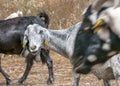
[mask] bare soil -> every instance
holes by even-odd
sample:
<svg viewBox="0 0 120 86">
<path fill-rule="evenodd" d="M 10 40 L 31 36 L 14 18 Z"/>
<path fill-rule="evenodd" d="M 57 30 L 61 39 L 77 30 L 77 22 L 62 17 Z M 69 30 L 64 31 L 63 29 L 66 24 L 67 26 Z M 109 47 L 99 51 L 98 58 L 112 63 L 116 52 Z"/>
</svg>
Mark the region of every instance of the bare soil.
<svg viewBox="0 0 120 86">
<path fill-rule="evenodd" d="M 2 66 L 5 71 L 9 74 L 11 79 L 12 79 L 13 84 L 10 86 L 71 86 L 72 76 L 72 67 L 69 60 L 53 52 L 50 52 L 50 55 L 53 61 L 54 75 L 54 80 L 53 84 L 49 85 L 46 84 L 46 83 L 48 76 L 48 70 L 46 65 L 44 65 L 40 62 L 34 62 L 34 64 L 27 79 L 24 83 L 23 85 L 17 85 L 16 83 L 18 80 L 22 75 L 24 71 L 26 63 L 25 64 L 25 59 L 22 57 L 15 55 L 5 55 L 3 54 L 1 55 L 2 59 Z M 80 81 L 80 86 L 103 86 L 102 80 L 98 80 L 93 74 L 89 74 L 85 75 L 82 75 Z M 5 80 L 3 76 L 0 73 L 0 86 L 6 86 L 5 84 Z M 113 81 L 115 80 L 111 81 L 111 86 L 115 86 L 115 81 Z"/>
</svg>

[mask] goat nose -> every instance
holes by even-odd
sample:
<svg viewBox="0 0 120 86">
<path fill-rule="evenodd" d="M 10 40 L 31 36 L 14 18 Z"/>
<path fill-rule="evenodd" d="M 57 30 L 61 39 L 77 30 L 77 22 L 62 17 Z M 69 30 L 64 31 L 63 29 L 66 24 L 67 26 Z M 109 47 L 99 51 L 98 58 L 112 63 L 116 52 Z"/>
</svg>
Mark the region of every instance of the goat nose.
<svg viewBox="0 0 120 86">
<path fill-rule="evenodd" d="M 36 48 L 35 44 L 34 46 L 31 46 L 32 51 L 33 50 L 36 49 Z"/>
</svg>

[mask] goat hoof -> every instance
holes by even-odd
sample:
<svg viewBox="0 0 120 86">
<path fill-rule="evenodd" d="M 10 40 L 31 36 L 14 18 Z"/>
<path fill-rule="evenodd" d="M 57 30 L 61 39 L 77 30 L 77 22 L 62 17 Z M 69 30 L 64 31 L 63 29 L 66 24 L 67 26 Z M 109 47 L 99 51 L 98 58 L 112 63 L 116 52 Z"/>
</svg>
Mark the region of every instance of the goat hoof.
<svg viewBox="0 0 120 86">
<path fill-rule="evenodd" d="M 52 83 L 54 80 L 54 78 L 52 78 L 48 80 L 47 83 L 48 85 L 52 84 Z"/>
<path fill-rule="evenodd" d="M 23 84 L 23 81 L 22 80 L 18 80 L 17 84 Z"/>
<path fill-rule="evenodd" d="M 48 80 L 50 81 L 47 81 L 48 86 L 49 85 L 52 84 L 52 81 Z"/>
<path fill-rule="evenodd" d="M 9 78 L 6 82 L 7 86 L 12 84 L 11 78 L 10 80 Z"/>
</svg>

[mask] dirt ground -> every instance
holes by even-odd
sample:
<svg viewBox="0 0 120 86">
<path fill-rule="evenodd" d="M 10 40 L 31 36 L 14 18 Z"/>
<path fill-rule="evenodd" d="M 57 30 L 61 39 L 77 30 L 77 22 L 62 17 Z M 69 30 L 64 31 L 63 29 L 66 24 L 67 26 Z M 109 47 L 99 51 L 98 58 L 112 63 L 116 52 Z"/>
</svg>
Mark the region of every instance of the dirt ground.
<svg viewBox="0 0 120 86">
<path fill-rule="evenodd" d="M 52 57 L 54 69 L 54 77 L 55 79 L 53 83 L 54 84 L 48 85 L 46 83 L 48 76 L 48 70 L 46 65 L 42 65 L 42 63 L 40 62 L 34 62 L 33 68 L 32 69 L 27 79 L 24 83 L 25 84 L 19 86 L 22 86 L 71 86 L 72 76 L 71 72 L 72 68 L 71 64 L 70 64 L 69 60 L 53 52 L 50 52 L 50 56 Z M 2 55 L 4 54 L 1 55 L 2 59 L 2 66 L 5 71 L 9 74 L 11 78 L 13 83 L 14 83 L 12 86 L 18 86 L 18 85 L 15 84 L 17 81 L 22 75 L 24 71 L 26 63 L 25 64 L 24 58 L 16 55 Z M 86 75 L 82 75 L 81 78 L 80 82 L 80 86 L 103 86 L 102 80 L 98 80 L 94 75 L 90 74 Z M 6 86 L 5 84 L 5 80 L 1 74 L 0 75 L 0 86 Z M 111 86 L 115 86 L 115 81 L 113 81 L 115 80 L 111 81 Z"/>
</svg>

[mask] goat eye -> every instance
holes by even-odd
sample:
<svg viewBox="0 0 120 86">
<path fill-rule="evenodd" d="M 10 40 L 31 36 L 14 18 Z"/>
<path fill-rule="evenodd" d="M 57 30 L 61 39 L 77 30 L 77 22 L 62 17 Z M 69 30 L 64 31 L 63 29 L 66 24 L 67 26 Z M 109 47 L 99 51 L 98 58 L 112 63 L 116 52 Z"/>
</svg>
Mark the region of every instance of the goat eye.
<svg viewBox="0 0 120 86">
<path fill-rule="evenodd" d="M 39 34 L 42 34 L 43 32 L 43 30 L 41 30 L 40 29 Z"/>
</svg>

